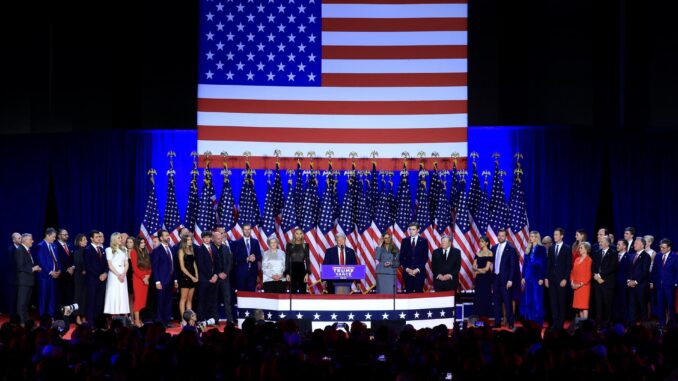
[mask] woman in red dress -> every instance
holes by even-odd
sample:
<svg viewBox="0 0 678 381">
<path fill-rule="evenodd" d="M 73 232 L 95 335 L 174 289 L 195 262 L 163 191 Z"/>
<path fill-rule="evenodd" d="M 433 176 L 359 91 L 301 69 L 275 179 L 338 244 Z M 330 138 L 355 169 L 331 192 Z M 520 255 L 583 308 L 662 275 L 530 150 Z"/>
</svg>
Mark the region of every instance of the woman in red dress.
<svg viewBox="0 0 678 381">
<path fill-rule="evenodd" d="M 590 256 L 591 250 L 591 244 L 585 241 L 578 244 L 579 251 L 579 255 L 574 262 L 571 274 L 571 286 L 574 291 L 573 304 L 573 308 L 578 309 L 578 317 L 587 319 L 589 306 L 592 274 L 592 260 Z"/>
<path fill-rule="evenodd" d="M 133 270 L 133 279 L 134 301 L 133 308 L 134 324 L 139 327 L 143 326 L 140 320 L 140 312 L 146 305 L 149 281 L 151 273 L 151 263 L 145 241 L 143 238 L 136 238 L 134 248 L 130 253 Z"/>
</svg>

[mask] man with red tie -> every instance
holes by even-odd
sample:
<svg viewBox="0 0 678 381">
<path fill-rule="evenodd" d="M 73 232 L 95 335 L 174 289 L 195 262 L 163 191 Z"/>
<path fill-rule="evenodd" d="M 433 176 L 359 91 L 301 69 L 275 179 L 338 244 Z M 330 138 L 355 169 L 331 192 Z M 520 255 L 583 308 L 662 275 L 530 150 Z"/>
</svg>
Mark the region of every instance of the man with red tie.
<svg viewBox="0 0 678 381">
<path fill-rule="evenodd" d="M 656 256 L 652 272 L 652 280 L 651 287 L 656 288 L 657 300 L 657 308 L 660 324 L 663 328 L 667 321 L 675 320 L 676 316 L 675 305 L 675 295 L 678 284 L 678 255 L 672 252 L 672 242 L 667 238 L 660 240 L 660 255 Z"/>
<path fill-rule="evenodd" d="M 86 247 L 84 256 L 87 288 L 86 318 L 90 324 L 94 324 L 96 317 L 103 313 L 104 305 L 105 301 L 106 285 L 108 273 L 108 266 L 103 246 L 104 239 L 101 231 L 95 230 L 91 230 L 89 236 L 91 244 Z"/>
<path fill-rule="evenodd" d="M 57 280 L 60 276 L 62 271 L 62 266 L 57 257 L 56 248 L 54 244 L 56 237 L 56 229 L 47 227 L 43 241 L 38 244 L 37 257 L 38 265 L 45 270 L 38 274 L 38 307 L 40 315 L 48 314 L 53 317 L 56 311 L 57 295 Z"/>
<path fill-rule="evenodd" d="M 400 263 L 403 270 L 403 274 L 405 285 L 405 291 L 408 293 L 418 293 L 423 292 L 423 289 L 426 275 L 425 266 L 428 260 L 428 243 L 427 239 L 419 235 L 420 226 L 416 223 L 411 223 L 408 227 L 408 233 L 409 237 L 403 239 L 400 249 Z"/>
<path fill-rule="evenodd" d="M 198 319 L 204 321 L 213 318 L 218 321 L 218 312 L 217 308 L 218 304 L 217 298 L 218 294 L 218 274 L 221 273 L 221 259 L 216 247 L 212 243 L 213 232 L 209 231 L 205 231 L 201 233 L 202 243 L 195 251 L 196 259 L 198 270 L 198 295 L 199 299 L 197 309 L 197 313 Z"/>
<path fill-rule="evenodd" d="M 178 269 L 175 270 L 173 256 L 169 244 L 170 236 L 167 230 L 161 229 L 157 234 L 160 244 L 152 251 L 151 255 L 152 273 L 155 280 L 155 287 L 157 291 L 156 312 L 156 319 L 168 327 L 173 327 L 169 323 L 171 318 L 172 308 L 172 297 L 174 292 L 178 287 L 177 275 Z"/>
<path fill-rule="evenodd" d="M 58 279 L 58 292 L 57 296 L 59 305 L 68 305 L 73 303 L 73 295 L 74 285 L 73 276 L 75 269 L 73 258 L 73 252 L 74 248 L 68 243 L 69 235 L 67 229 L 58 229 L 56 245 L 57 257 L 62 266 L 62 273 Z"/>
<path fill-rule="evenodd" d="M 346 236 L 342 233 L 337 233 L 335 238 L 337 245 L 328 249 L 325 254 L 323 265 L 356 265 L 357 263 L 355 252 L 352 248 L 345 246 Z M 328 293 L 345 294 L 351 293 L 350 292 L 352 281 L 333 281 L 327 283 Z"/>
</svg>

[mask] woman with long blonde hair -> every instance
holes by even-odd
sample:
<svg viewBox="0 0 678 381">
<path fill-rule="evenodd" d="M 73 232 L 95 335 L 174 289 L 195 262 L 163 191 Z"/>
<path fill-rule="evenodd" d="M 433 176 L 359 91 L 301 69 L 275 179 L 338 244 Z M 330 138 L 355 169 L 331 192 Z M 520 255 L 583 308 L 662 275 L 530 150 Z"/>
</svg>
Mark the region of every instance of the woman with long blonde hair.
<svg viewBox="0 0 678 381">
<path fill-rule="evenodd" d="M 107 283 L 104 308 L 104 313 L 115 315 L 126 315 L 130 313 L 130 309 L 126 274 L 129 268 L 128 257 L 126 252 L 123 248 L 122 235 L 116 232 L 111 235 L 110 246 L 105 250 L 109 271 L 107 279 Z"/>
</svg>

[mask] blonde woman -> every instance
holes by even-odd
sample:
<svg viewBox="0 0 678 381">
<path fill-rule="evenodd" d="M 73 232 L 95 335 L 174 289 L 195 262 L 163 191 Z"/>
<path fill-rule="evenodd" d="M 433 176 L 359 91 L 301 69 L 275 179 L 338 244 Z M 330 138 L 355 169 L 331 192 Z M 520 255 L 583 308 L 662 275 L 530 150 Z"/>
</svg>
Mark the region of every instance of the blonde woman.
<svg viewBox="0 0 678 381">
<path fill-rule="evenodd" d="M 263 283 L 264 291 L 268 293 L 285 293 L 285 279 L 284 275 L 285 271 L 285 260 L 286 262 L 285 252 L 278 247 L 278 240 L 273 237 L 268 240 L 269 249 L 263 253 L 262 271 L 263 275 Z"/>
<path fill-rule="evenodd" d="M 104 307 L 104 313 L 114 315 L 126 315 L 130 313 L 130 309 L 128 293 L 127 278 L 126 274 L 129 268 L 128 257 L 123 245 L 122 236 L 118 232 L 111 234 L 110 245 L 105 251 L 109 270 L 108 274 Z"/>
<path fill-rule="evenodd" d="M 521 282 L 521 296 L 520 311 L 522 316 L 526 319 L 542 325 L 545 313 L 543 291 L 544 280 L 546 276 L 546 264 L 547 260 L 546 251 L 541 242 L 541 237 L 539 231 L 531 231 L 529 235 L 529 243 L 526 249 L 523 264 L 523 276 Z"/>
</svg>

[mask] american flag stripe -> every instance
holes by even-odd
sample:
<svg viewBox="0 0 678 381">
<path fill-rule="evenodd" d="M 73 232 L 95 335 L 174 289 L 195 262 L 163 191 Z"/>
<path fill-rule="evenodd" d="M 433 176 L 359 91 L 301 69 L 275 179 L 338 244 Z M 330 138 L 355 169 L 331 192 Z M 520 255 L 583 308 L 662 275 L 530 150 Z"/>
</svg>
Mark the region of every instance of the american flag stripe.
<svg viewBox="0 0 678 381">
<path fill-rule="evenodd" d="M 354 87 L 357 92 L 359 87 L 371 88 L 376 86 L 380 86 L 385 88 L 392 87 L 399 87 L 403 88 L 409 86 L 413 87 L 416 86 L 428 87 L 435 86 L 463 87 L 467 85 L 467 77 L 466 73 L 430 73 L 396 74 L 364 74 L 356 73 L 354 74 L 323 74 L 322 79 L 326 86 L 343 87 Z M 376 52 L 381 51 L 378 48 Z"/>
<path fill-rule="evenodd" d="M 350 143 L 357 140 L 367 143 L 379 144 L 383 137 L 384 132 L 379 130 L 353 129 L 347 129 L 338 134 L 336 130 L 329 129 L 283 128 L 260 128 L 238 127 L 206 127 L 200 130 L 199 136 L 202 140 L 245 139 L 255 142 L 265 142 L 275 139 L 289 143 L 309 143 L 318 142 L 326 144 L 335 142 L 340 143 Z M 433 128 L 431 129 L 403 130 L 391 139 L 394 143 L 406 143 L 416 139 L 423 142 L 438 142 L 443 134 L 451 139 L 463 144 L 466 140 L 466 130 L 455 128 Z"/>
<path fill-rule="evenodd" d="M 298 114 L 239 113 L 206 112 L 198 112 L 198 126 L 242 126 L 245 122 L 249 123 L 249 127 L 269 127 L 292 128 L 305 128 L 314 129 L 319 128 L 342 129 L 352 129 L 359 125 L 364 128 L 385 129 L 437 128 L 462 127 L 466 124 L 466 114 L 435 114 L 427 115 L 425 120 L 420 120 L 420 115 L 338 115 Z"/>
<path fill-rule="evenodd" d="M 334 1 L 299 0 L 292 3 L 254 3 L 226 4 L 201 1 L 200 78 L 198 88 L 198 151 L 246 148 L 255 157 L 264 157 L 277 148 L 288 155 L 296 151 L 332 149 L 337 157 L 348 157 L 353 150 L 366 157 L 375 144 L 380 144 L 380 158 L 399 157 L 403 149 L 459 153 L 465 157 L 467 137 L 468 6 L 465 1 L 452 0 Z M 397 133 L 385 134 L 378 129 L 411 129 L 407 136 Z"/>
<path fill-rule="evenodd" d="M 467 4 L 455 4 L 451 1 L 440 2 L 438 4 L 426 2 L 412 1 L 404 1 L 399 4 L 388 3 L 386 4 L 376 4 L 369 1 L 361 1 L 362 4 L 346 2 L 323 1 L 322 10 L 323 19 L 342 18 L 391 18 L 395 19 L 410 18 L 429 18 L 434 17 L 457 18 L 466 18 L 468 8 Z"/>
<path fill-rule="evenodd" d="M 367 32 L 394 32 L 399 31 L 403 32 L 428 31 L 467 31 L 467 18 L 449 18 L 433 17 L 424 19 L 420 18 L 401 18 L 397 19 L 389 18 L 327 18 L 323 21 L 322 30 L 326 32 L 356 31 Z M 467 53 L 463 45 L 452 45 L 449 49 L 447 45 L 442 46 L 447 50 L 454 50 L 458 52 L 457 56 L 452 58 L 465 58 Z M 323 57 L 327 57 L 325 49 L 334 48 L 334 46 L 323 48 Z M 421 55 L 428 53 L 425 49 L 421 49 Z"/>
<path fill-rule="evenodd" d="M 428 114 L 450 114 L 467 112 L 467 100 L 458 100 L 408 101 L 369 101 L 360 103 L 345 101 L 306 101 L 272 100 L 263 101 L 232 99 L 211 99 L 198 101 L 198 112 L 222 112 L 235 113 L 239 112 L 254 113 L 271 113 L 275 114 L 288 113 L 352 115 L 370 115 L 376 113 L 386 115 Z M 206 129 L 210 126 L 199 126 Z"/>
</svg>

